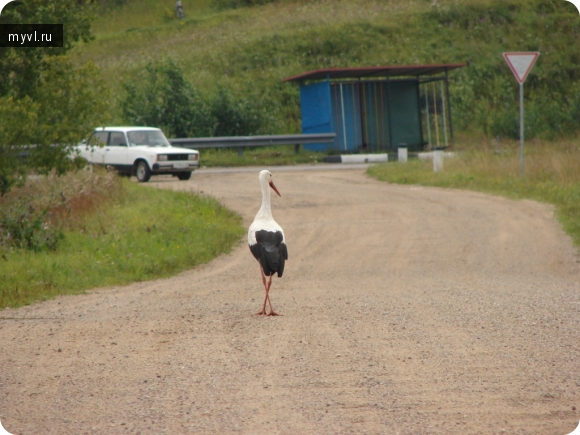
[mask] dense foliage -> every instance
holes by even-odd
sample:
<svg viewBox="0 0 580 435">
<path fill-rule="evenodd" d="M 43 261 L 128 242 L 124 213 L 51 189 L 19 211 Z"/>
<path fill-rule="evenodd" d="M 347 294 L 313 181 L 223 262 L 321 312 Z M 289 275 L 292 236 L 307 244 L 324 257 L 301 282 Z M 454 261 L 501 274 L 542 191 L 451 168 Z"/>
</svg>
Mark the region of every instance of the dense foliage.
<svg viewBox="0 0 580 435">
<path fill-rule="evenodd" d="M 265 117 L 260 114 L 259 105 L 250 103 L 246 98 L 236 98 L 228 88 L 220 86 L 215 94 L 205 97 L 188 81 L 184 77 L 183 70 L 169 58 L 161 62 L 148 64 L 144 72 L 123 83 L 125 94 L 121 102 L 124 119 L 128 124 L 155 126 L 162 128 L 168 137 L 196 137 L 250 135 L 259 133 Z"/>
<path fill-rule="evenodd" d="M 156 126 L 162 128 L 168 137 L 181 137 L 210 136 L 214 129 L 214 123 L 208 106 L 199 92 L 184 78 L 182 70 L 170 60 L 156 64 L 149 63 L 142 74 L 137 74 L 131 79 L 124 83 L 125 95 L 121 103 L 124 117 L 130 125 Z"/>
<path fill-rule="evenodd" d="M 0 120 L 0 195 L 4 195 L 16 184 L 23 184 L 30 170 L 45 174 L 54 170 L 60 175 L 77 166 L 81 163 L 70 158 L 71 147 L 80 141 L 104 116 L 106 109 L 107 90 L 95 66 L 89 63 L 76 68 L 65 55 L 77 41 L 89 41 L 91 37 L 90 26 L 92 11 L 90 4 L 73 0 L 30 0 L 10 3 L 4 9 L 0 18 L 0 23 L 22 24 L 31 23 L 64 23 L 64 48 L 0 48 Z"/>
<path fill-rule="evenodd" d="M 32 47 L 24 48 L 16 47 L 0 49 L 0 96 L 13 96 L 17 98 L 33 95 L 38 87 L 41 73 L 48 68 L 47 61 L 50 57 L 63 55 L 72 48 L 74 44 L 80 41 L 88 41 L 92 38 L 90 24 L 94 16 L 94 11 L 87 1 L 67 0 L 25 0 L 6 4 L 0 16 L 0 24 L 15 24 L 62 23 L 64 30 L 64 48 L 52 48 Z"/>
</svg>

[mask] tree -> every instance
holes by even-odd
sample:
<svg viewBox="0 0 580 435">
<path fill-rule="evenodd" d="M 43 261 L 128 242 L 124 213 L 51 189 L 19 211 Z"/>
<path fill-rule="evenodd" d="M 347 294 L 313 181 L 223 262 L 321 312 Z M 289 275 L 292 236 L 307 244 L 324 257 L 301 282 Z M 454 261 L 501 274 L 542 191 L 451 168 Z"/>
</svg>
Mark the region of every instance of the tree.
<svg viewBox="0 0 580 435">
<path fill-rule="evenodd" d="M 64 23 L 64 48 L 0 48 L 0 165 L 0 195 L 6 194 L 13 186 L 24 182 L 30 169 L 45 175 L 54 169 L 58 175 L 79 166 L 80 162 L 71 158 L 71 149 L 105 118 L 107 89 L 95 66 L 90 64 L 76 69 L 65 54 L 79 40 L 87 41 L 91 39 L 90 24 L 93 9 L 88 1 L 70 0 L 29 0 L 7 4 L 0 17 L 0 24 Z"/>
<path fill-rule="evenodd" d="M 0 196 L 9 191 L 13 185 L 23 184 L 30 169 L 42 174 L 47 174 L 54 170 L 59 176 L 84 164 L 78 159 L 73 159 L 73 147 L 104 119 L 107 107 L 107 89 L 96 67 L 90 63 L 76 70 L 67 57 L 50 57 L 45 60 L 46 66 L 39 75 L 34 98 L 27 95 L 22 98 L 16 98 L 12 96 L 0 98 Z"/>
<path fill-rule="evenodd" d="M 18 98 L 28 95 L 32 96 L 38 84 L 38 80 L 41 73 L 47 66 L 46 61 L 47 57 L 64 55 L 80 40 L 87 42 L 92 39 L 90 24 L 94 17 L 95 8 L 90 1 L 82 0 L 25 0 L 6 4 L 0 16 L 0 24 L 21 24 L 62 23 L 64 30 L 64 47 L 58 48 L 26 47 L 0 48 L 0 96 L 12 95 Z"/>
</svg>

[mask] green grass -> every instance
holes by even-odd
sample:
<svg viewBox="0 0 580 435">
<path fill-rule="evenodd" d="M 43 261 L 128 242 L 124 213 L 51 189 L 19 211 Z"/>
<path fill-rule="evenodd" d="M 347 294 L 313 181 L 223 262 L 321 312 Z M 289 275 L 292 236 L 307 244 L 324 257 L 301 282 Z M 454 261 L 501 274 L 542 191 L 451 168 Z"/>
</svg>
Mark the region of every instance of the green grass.
<svg viewBox="0 0 580 435">
<path fill-rule="evenodd" d="M 244 231 L 241 227 L 241 217 L 225 208 L 214 199 L 193 193 L 177 192 L 149 188 L 124 180 L 123 185 L 125 193 L 117 203 L 101 208 L 71 229 L 64 230 L 65 238 L 55 252 L 47 251 L 36 252 L 19 249 L 4 249 L 0 258 L 0 307 L 15 307 L 63 294 L 76 294 L 95 287 L 118 285 L 170 276 L 176 273 L 206 262 L 218 255 L 229 251 L 239 240 Z"/>
<path fill-rule="evenodd" d="M 482 140 L 479 144 L 468 143 L 459 146 L 459 152 L 456 157 L 445 159 L 443 172 L 434 173 L 431 161 L 410 161 L 406 164 L 392 163 L 374 166 L 368 169 L 368 174 L 382 181 L 401 184 L 414 184 L 472 190 L 499 195 L 514 199 L 530 199 L 554 205 L 557 215 L 565 230 L 572 238 L 576 246 L 580 247 L 580 177 L 577 172 L 580 165 L 580 145 L 578 141 L 534 142 L 526 143 L 525 168 L 523 177 L 520 173 L 519 151 L 518 143 L 490 144 Z"/>
<path fill-rule="evenodd" d="M 221 166 L 223 167 L 246 166 L 256 165 L 269 166 L 292 165 L 298 164 L 321 163 L 326 154 L 322 153 L 305 150 L 301 147 L 299 153 L 295 153 L 294 146 L 289 146 L 275 146 L 250 148 L 244 149 L 242 158 L 238 156 L 237 149 L 207 149 L 201 150 L 201 165 L 209 167 Z"/>
</svg>

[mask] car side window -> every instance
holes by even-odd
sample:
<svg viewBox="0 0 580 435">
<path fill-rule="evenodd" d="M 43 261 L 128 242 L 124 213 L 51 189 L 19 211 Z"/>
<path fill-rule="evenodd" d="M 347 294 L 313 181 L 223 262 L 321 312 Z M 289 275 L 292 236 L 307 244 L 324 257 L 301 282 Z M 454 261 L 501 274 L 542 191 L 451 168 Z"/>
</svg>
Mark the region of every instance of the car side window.
<svg viewBox="0 0 580 435">
<path fill-rule="evenodd" d="M 109 135 L 109 132 L 103 131 L 98 131 L 93 133 L 93 138 L 91 138 L 90 142 L 95 144 L 99 146 L 107 144 Z"/>
<path fill-rule="evenodd" d="M 123 132 L 111 132 L 110 134 L 109 141 L 109 145 L 118 146 L 127 146 L 125 136 Z"/>
</svg>

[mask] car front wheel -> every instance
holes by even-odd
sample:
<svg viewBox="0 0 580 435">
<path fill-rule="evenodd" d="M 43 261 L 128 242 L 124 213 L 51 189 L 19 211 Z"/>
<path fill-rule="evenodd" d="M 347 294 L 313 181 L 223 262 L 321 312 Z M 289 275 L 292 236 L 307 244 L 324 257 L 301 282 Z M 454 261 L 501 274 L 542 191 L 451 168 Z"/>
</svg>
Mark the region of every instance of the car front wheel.
<svg viewBox="0 0 580 435">
<path fill-rule="evenodd" d="M 179 180 L 184 180 L 182 181 L 188 180 L 191 178 L 192 172 L 180 172 L 182 173 L 178 173 L 177 176 Z"/>
<path fill-rule="evenodd" d="M 139 160 L 136 165 L 135 174 L 139 182 L 148 182 L 151 177 L 151 172 L 146 162 L 142 160 Z"/>
</svg>

